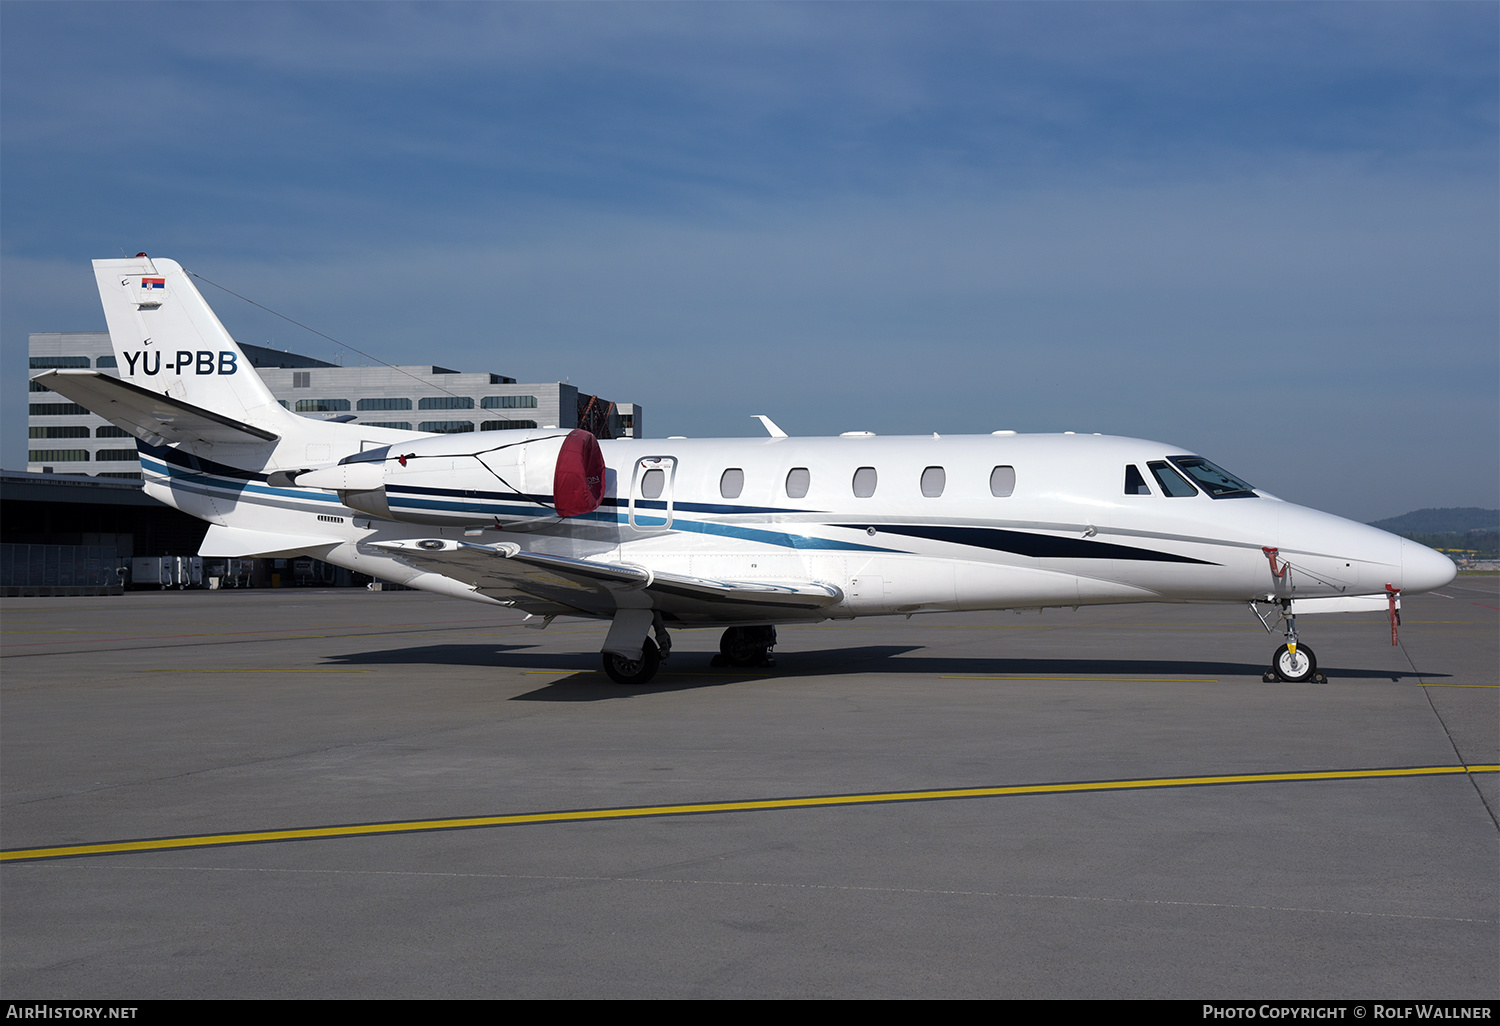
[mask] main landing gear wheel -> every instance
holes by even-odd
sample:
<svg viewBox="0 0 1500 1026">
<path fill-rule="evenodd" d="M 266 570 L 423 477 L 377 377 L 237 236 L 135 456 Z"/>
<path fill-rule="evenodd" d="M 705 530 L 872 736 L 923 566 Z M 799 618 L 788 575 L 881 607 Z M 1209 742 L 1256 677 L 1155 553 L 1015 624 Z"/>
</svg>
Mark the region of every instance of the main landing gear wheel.
<svg viewBox="0 0 1500 1026">
<path fill-rule="evenodd" d="M 1300 683 L 1310 681 L 1327 680 L 1318 674 L 1315 654 L 1309 646 L 1299 644 L 1294 654 L 1288 645 L 1284 644 L 1275 653 L 1268 676 L 1284 682 Z"/>
<path fill-rule="evenodd" d="M 774 626 L 755 627 L 732 627 L 725 630 L 720 640 L 720 654 L 711 663 L 716 666 L 727 665 L 742 667 L 771 666 L 773 662 L 770 652 L 777 640 Z"/>
<path fill-rule="evenodd" d="M 640 659 L 632 659 L 609 652 L 602 653 L 604 670 L 612 680 L 619 684 L 633 686 L 646 684 L 656 675 L 661 659 L 659 649 L 651 639 L 647 638 L 642 641 L 642 653 Z"/>
</svg>

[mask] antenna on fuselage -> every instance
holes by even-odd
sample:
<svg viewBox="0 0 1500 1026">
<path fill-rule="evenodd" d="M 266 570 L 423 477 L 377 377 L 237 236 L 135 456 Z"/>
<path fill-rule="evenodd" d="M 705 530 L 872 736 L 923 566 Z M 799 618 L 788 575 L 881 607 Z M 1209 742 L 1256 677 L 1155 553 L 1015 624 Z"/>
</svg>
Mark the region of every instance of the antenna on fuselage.
<svg viewBox="0 0 1500 1026">
<path fill-rule="evenodd" d="M 759 420 L 772 438 L 785 438 L 789 436 L 766 415 L 753 415 L 754 419 Z"/>
</svg>

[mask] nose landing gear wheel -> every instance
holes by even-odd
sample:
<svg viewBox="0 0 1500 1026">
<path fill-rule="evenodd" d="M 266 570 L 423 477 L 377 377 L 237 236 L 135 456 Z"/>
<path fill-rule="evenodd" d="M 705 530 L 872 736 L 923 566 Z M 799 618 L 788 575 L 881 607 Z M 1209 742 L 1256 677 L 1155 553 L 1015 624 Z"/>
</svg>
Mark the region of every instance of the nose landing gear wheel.
<svg viewBox="0 0 1500 1026">
<path fill-rule="evenodd" d="M 641 658 L 633 659 L 609 652 L 602 653 L 602 659 L 605 672 L 616 683 L 630 686 L 647 684 L 654 676 L 660 663 L 660 653 L 654 642 L 648 638 L 643 640 Z"/>
<path fill-rule="evenodd" d="M 1316 658 L 1311 648 L 1299 644 L 1294 654 L 1287 645 L 1282 645 L 1274 655 L 1270 672 L 1278 680 L 1285 682 L 1299 683 L 1311 680 L 1318 676 Z"/>
</svg>

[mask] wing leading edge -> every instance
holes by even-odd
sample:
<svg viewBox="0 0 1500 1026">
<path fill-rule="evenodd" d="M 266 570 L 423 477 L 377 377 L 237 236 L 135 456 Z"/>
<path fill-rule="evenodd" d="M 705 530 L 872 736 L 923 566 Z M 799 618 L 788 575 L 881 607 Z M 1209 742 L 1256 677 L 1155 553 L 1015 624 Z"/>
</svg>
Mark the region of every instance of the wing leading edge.
<svg viewBox="0 0 1500 1026">
<path fill-rule="evenodd" d="M 654 572 L 644 567 L 528 552 L 513 544 L 481 545 L 446 539 L 424 539 L 372 543 L 409 563 L 467 583 L 485 595 L 514 604 L 518 608 L 538 615 L 576 613 L 611 617 L 618 609 L 650 607 L 672 618 L 725 622 L 781 618 L 818 618 L 818 610 L 841 601 L 844 593 L 837 586 L 813 581 L 730 581 Z"/>
</svg>

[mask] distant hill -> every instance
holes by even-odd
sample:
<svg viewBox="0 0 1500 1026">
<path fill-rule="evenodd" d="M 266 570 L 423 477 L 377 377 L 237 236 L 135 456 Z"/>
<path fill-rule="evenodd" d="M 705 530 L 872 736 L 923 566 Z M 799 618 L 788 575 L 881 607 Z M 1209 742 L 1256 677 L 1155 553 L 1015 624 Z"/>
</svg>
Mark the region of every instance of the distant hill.
<svg viewBox="0 0 1500 1026">
<path fill-rule="evenodd" d="M 1389 532 L 1404 535 L 1415 533 L 1428 534 L 1461 533 L 1472 531 L 1500 531 L 1500 510 L 1471 507 L 1431 508 L 1421 509 L 1398 516 L 1374 522 L 1370 525 Z"/>
<path fill-rule="evenodd" d="M 1500 555 L 1500 510 L 1465 507 L 1461 508 L 1427 508 L 1372 523 L 1371 525 L 1436 549 L 1471 551 L 1480 557 L 1495 558 Z"/>
</svg>

